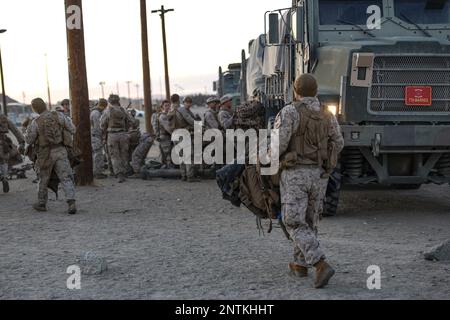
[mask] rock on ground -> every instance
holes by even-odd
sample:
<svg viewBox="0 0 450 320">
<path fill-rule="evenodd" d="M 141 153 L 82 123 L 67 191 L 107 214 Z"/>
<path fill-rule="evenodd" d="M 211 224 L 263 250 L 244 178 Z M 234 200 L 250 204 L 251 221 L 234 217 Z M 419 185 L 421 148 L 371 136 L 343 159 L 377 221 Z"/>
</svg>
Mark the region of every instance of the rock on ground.
<svg viewBox="0 0 450 320">
<path fill-rule="evenodd" d="M 448 240 L 448 241 L 438 246 L 437 246 L 425 254 L 425 258 L 426 260 L 437 261 L 450 261 L 450 240 Z"/>
</svg>

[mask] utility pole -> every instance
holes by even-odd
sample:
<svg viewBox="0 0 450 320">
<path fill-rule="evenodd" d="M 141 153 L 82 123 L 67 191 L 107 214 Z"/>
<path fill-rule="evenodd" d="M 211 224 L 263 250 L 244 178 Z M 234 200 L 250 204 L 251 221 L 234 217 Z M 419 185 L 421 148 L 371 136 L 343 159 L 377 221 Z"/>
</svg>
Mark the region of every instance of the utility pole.
<svg viewBox="0 0 450 320">
<path fill-rule="evenodd" d="M 155 133 L 154 132 L 151 122 L 152 114 L 152 93 L 151 86 L 150 67 L 148 41 L 147 9 L 146 0 L 140 0 L 141 27 L 142 56 L 143 74 L 143 82 L 144 104 L 146 131 L 151 134 Z"/>
<path fill-rule="evenodd" d="M 49 109 L 52 110 L 51 95 L 50 84 L 49 80 L 48 63 L 48 56 L 49 55 L 45 54 L 45 61 L 46 79 L 47 87 L 48 103 Z"/>
<path fill-rule="evenodd" d="M 131 81 L 126 81 L 127 85 L 128 93 L 128 98 L 130 105 L 132 101 L 131 102 L 131 97 L 130 84 L 133 82 Z"/>
<path fill-rule="evenodd" d="M 173 12 L 175 10 L 173 9 L 165 9 L 162 5 L 160 10 L 153 10 L 152 13 L 160 13 L 160 15 L 162 23 L 162 35 L 163 41 L 164 57 L 165 73 L 166 99 L 170 101 L 171 92 L 170 94 L 170 89 L 169 68 L 168 64 L 167 43 L 166 37 L 165 18 L 165 14 L 169 12 Z"/>
<path fill-rule="evenodd" d="M 85 51 L 84 30 L 82 8 L 82 0 L 65 0 L 66 27 L 68 51 L 68 64 L 69 72 L 70 94 L 72 102 L 72 111 L 73 121 L 77 129 L 74 141 L 74 146 L 81 151 L 83 161 L 76 169 L 76 179 L 77 185 L 84 186 L 93 184 L 93 174 L 90 119 L 89 98 L 86 64 Z"/>
<path fill-rule="evenodd" d="M 6 117 L 8 113 L 7 108 L 7 101 L 6 96 L 4 79 L 3 64 L 2 60 L 1 47 L 0 49 L 0 75 L 1 79 L 2 95 L 3 112 Z M 0 34 L 5 32 L 8 30 L 4 29 L 0 29 Z"/>
<path fill-rule="evenodd" d="M 101 87 L 101 92 L 103 100 L 105 98 L 104 87 L 106 84 L 104 81 L 100 82 L 99 84 Z"/>
<path fill-rule="evenodd" d="M 139 110 L 141 108 L 140 97 L 139 88 L 140 88 L 139 84 L 135 84 L 136 92 L 136 96 L 138 107 Z"/>
</svg>

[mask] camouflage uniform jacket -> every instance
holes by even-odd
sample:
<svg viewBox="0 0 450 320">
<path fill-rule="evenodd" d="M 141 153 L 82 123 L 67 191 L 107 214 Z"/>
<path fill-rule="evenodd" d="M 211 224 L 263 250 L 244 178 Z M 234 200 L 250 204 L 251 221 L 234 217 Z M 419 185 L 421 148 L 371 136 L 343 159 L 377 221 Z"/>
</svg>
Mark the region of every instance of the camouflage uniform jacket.
<svg viewBox="0 0 450 320">
<path fill-rule="evenodd" d="M 195 115 L 193 114 L 191 110 L 184 107 L 184 106 L 180 108 L 179 108 L 177 113 L 176 114 L 178 118 L 179 116 L 178 120 L 182 123 L 184 122 L 186 125 L 186 127 L 184 127 L 190 131 L 192 131 L 194 130 L 194 126 L 196 119 Z"/>
<path fill-rule="evenodd" d="M 231 129 L 233 129 L 234 123 L 234 116 L 231 110 L 225 109 L 224 109 L 220 111 L 218 115 L 218 119 L 221 126 L 224 130 Z"/>
<path fill-rule="evenodd" d="M 209 109 L 205 112 L 204 119 L 204 124 L 206 129 L 220 129 L 220 125 L 218 119 L 218 113 L 210 109 Z"/>
<path fill-rule="evenodd" d="M 101 120 L 102 112 L 98 109 L 94 109 L 91 113 L 90 117 L 91 125 L 91 135 L 94 137 L 102 138 L 102 132 L 100 118 Z"/>
</svg>

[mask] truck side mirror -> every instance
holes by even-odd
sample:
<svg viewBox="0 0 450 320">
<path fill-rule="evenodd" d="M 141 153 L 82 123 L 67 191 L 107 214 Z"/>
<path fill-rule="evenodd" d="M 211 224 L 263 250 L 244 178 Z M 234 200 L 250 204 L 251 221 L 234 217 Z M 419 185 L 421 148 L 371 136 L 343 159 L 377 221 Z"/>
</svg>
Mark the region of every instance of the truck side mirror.
<svg viewBox="0 0 450 320">
<path fill-rule="evenodd" d="M 296 8 L 295 16 L 296 16 L 295 22 L 296 26 L 295 31 L 296 32 L 295 36 L 295 40 L 299 43 L 304 43 L 305 41 L 305 28 L 304 21 L 305 23 L 304 16 L 304 6 L 300 6 Z"/>
<path fill-rule="evenodd" d="M 279 20 L 279 16 L 278 13 L 270 13 L 269 16 L 269 23 L 268 42 L 270 44 L 279 44 L 280 40 Z"/>
</svg>

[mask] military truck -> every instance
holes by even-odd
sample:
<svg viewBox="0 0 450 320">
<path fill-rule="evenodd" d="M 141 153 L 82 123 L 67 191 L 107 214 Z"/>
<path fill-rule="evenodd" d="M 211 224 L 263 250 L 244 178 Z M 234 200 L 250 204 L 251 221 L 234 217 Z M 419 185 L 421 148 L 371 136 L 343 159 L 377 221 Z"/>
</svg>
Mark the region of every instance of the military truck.
<svg viewBox="0 0 450 320">
<path fill-rule="evenodd" d="M 318 80 L 320 87 L 319 98 L 339 119 L 345 140 L 345 148 L 341 156 L 340 165 L 330 180 L 325 207 L 327 215 L 336 215 L 341 183 L 358 185 L 377 184 L 396 188 L 419 189 L 422 184 L 449 184 L 450 178 L 450 0 L 293 0 L 292 7 L 267 12 L 265 19 L 266 30 L 263 36 L 264 61 L 260 63 L 262 86 L 258 94 L 261 101 L 266 106 L 269 124 L 283 106 L 293 101 L 293 84 L 296 77 L 304 73 L 312 73 Z M 249 66 L 257 64 L 253 59 L 250 55 Z M 254 43 L 261 47 L 261 40 Z"/>
<path fill-rule="evenodd" d="M 219 67 L 219 76 L 218 80 L 213 83 L 213 89 L 219 97 L 221 97 L 227 94 L 231 95 L 233 98 L 233 107 L 238 106 L 241 102 L 241 63 L 233 63 L 228 66 L 228 70 L 224 72 L 222 68 L 223 67 Z"/>
</svg>

